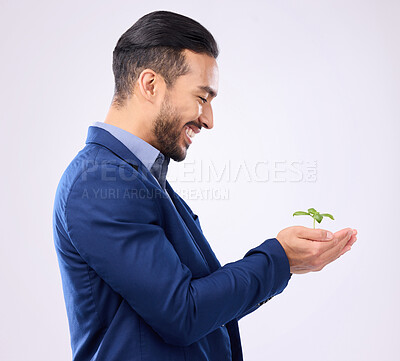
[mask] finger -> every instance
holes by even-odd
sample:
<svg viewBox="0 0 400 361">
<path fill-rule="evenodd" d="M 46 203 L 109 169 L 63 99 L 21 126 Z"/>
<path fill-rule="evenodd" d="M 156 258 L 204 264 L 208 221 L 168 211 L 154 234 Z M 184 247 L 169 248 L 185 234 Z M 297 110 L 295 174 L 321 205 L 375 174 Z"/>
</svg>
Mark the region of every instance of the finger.
<svg viewBox="0 0 400 361">
<path fill-rule="evenodd" d="M 351 249 L 353 245 L 357 240 L 357 238 L 355 234 L 353 234 L 349 241 L 347 243 L 343 248 L 338 257 L 337 258 L 341 256 L 345 253 L 351 250 Z"/>
<path fill-rule="evenodd" d="M 341 251 L 339 255 L 338 255 L 334 258 L 330 260 L 327 264 L 334 262 L 334 261 L 346 253 L 351 250 L 351 246 L 345 246 L 342 251 Z"/>
<path fill-rule="evenodd" d="M 332 262 L 343 255 L 344 254 L 351 250 L 352 249 L 352 245 L 356 242 L 357 238 L 355 237 L 353 241 L 350 242 L 345 246 L 337 257 L 330 262 Z"/>
<path fill-rule="evenodd" d="M 351 246 L 345 246 L 340 253 L 335 255 L 331 258 L 327 260 L 322 264 L 324 265 L 315 270 L 317 271 L 320 271 L 322 269 L 327 265 L 333 262 L 339 258 L 344 254 L 351 250 Z"/>
<path fill-rule="evenodd" d="M 344 254 L 350 251 L 352 247 L 350 246 L 346 246 L 341 252 L 338 258 Z"/>
<path fill-rule="evenodd" d="M 336 250 L 337 248 L 337 252 L 333 252 L 331 249 L 331 252 L 327 252 L 322 256 L 324 257 L 322 261 L 323 265 L 321 269 L 325 267 L 327 264 L 331 263 L 340 257 L 344 254 L 351 250 L 353 244 L 356 242 L 357 238 L 355 234 L 350 235 L 350 233 L 348 233 L 349 239 L 342 249 L 335 247 Z"/>
<path fill-rule="evenodd" d="M 331 262 L 340 256 L 345 248 L 351 247 L 354 243 L 356 239 L 356 235 L 353 235 L 352 231 L 349 231 L 343 235 L 341 234 L 339 235 L 343 238 L 335 238 L 334 242 L 330 244 L 323 244 L 321 251 L 322 251 L 321 259 L 322 263 L 327 264 Z"/>
<path fill-rule="evenodd" d="M 357 237 L 354 233 L 353 236 L 352 236 L 350 241 L 349 242 L 350 246 L 351 246 L 357 241 Z"/>
<path fill-rule="evenodd" d="M 350 232 L 351 236 L 353 233 L 353 229 L 351 228 L 345 228 L 343 229 L 338 231 L 334 233 L 334 238 L 335 238 L 339 240 L 339 242 L 345 237 L 347 237 L 349 232 Z"/>
<path fill-rule="evenodd" d="M 298 226 L 297 235 L 300 238 L 315 241 L 331 241 L 334 237 L 334 235 L 329 231 L 321 229 L 314 229 Z"/>
</svg>

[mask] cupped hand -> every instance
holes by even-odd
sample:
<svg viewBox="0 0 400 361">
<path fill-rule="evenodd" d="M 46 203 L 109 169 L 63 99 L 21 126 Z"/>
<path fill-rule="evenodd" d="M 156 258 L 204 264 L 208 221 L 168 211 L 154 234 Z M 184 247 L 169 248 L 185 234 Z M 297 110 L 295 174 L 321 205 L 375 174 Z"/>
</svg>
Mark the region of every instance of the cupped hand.
<svg viewBox="0 0 400 361">
<path fill-rule="evenodd" d="M 286 228 L 279 232 L 276 238 L 280 243 L 284 249 L 289 261 L 290 267 L 290 272 L 299 274 L 318 271 L 322 270 L 326 265 L 332 262 L 350 250 L 357 239 L 357 230 L 349 227 L 333 233 L 327 230 L 319 229 L 313 229 L 300 226 L 294 226 Z"/>
</svg>

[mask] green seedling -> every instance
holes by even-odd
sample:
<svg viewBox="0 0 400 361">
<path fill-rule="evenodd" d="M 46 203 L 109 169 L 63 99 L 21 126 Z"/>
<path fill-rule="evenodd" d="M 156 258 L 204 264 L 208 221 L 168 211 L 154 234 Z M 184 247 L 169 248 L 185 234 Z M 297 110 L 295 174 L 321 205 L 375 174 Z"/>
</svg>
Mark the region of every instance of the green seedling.
<svg viewBox="0 0 400 361">
<path fill-rule="evenodd" d="M 293 213 L 293 216 L 304 215 L 308 215 L 312 217 L 313 219 L 313 227 L 315 230 L 315 221 L 319 222 L 320 224 L 323 218 L 324 217 L 328 217 L 334 220 L 334 218 L 331 214 L 325 213 L 321 213 L 317 212 L 314 208 L 309 208 L 307 212 L 302 211 L 298 211 Z"/>
</svg>

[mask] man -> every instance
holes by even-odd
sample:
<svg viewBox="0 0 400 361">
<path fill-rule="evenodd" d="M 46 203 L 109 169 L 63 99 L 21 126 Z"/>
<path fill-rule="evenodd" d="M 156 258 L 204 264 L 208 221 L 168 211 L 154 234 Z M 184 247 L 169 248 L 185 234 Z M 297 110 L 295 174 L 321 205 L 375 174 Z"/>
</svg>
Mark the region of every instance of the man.
<svg viewBox="0 0 400 361">
<path fill-rule="evenodd" d="M 213 128 L 212 101 L 218 94 L 217 44 L 211 34 L 195 20 L 171 12 L 157 11 L 141 17 L 119 40 L 113 54 L 113 69 L 115 77 L 115 95 L 104 123 L 96 122 L 89 130 L 85 146 L 66 169 L 58 186 L 54 208 L 54 239 L 61 272 L 71 336 L 73 360 L 141 361 L 188 360 L 243 360 L 237 320 L 256 309 L 285 288 L 292 274 L 318 271 L 347 251 L 356 240 L 356 231 L 349 228 L 333 234 L 325 230 L 291 226 L 245 254 L 244 258 L 221 267 L 202 231 L 198 218 L 180 196 L 175 193 L 166 179 L 167 168 L 170 160 L 183 161 L 190 145 L 201 130 Z"/>
</svg>

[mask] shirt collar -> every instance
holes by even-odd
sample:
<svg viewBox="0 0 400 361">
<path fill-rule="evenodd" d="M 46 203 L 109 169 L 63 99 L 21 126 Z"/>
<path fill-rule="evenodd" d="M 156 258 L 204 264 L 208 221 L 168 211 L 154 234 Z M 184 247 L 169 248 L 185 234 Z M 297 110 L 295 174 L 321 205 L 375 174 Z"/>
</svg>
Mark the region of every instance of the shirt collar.
<svg viewBox="0 0 400 361">
<path fill-rule="evenodd" d="M 93 126 L 99 127 L 109 132 L 129 149 L 145 166 L 157 180 L 163 188 L 165 190 L 166 176 L 170 159 L 171 158 L 165 156 L 157 149 L 142 139 L 127 131 L 118 127 L 107 123 L 96 121 Z"/>
</svg>

